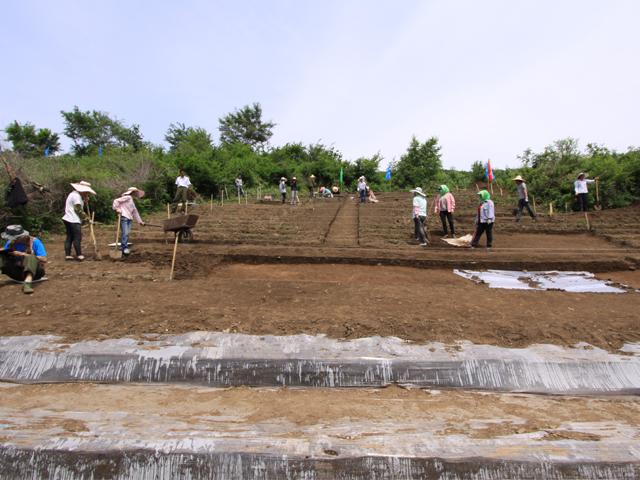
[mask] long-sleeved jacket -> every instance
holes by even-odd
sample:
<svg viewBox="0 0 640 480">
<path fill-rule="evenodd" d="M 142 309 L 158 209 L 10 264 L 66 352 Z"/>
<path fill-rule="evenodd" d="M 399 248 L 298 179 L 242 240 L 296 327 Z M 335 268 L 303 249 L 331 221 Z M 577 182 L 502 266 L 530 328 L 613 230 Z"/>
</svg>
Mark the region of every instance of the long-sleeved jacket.
<svg viewBox="0 0 640 480">
<path fill-rule="evenodd" d="M 114 200 L 112 207 L 116 211 L 120 210 L 122 212 L 122 216 L 126 218 L 131 220 L 135 219 L 139 224 L 143 223 L 136 208 L 133 200 L 130 195 L 124 195 Z"/>
<path fill-rule="evenodd" d="M 359 192 L 365 190 L 366 190 L 366 186 L 367 186 L 366 182 L 362 181 L 359 181 L 357 185 L 357 191 Z"/>
<path fill-rule="evenodd" d="M 415 195 L 413 199 L 412 219 L 418 216 L 427 217 L 427 202 L 425 198 L 419 195 Z"/>
<path fill-rule="evenodd" d="M 590 183 L 595 183 L 595 180 L 590 179 L 586 179 L 584 180 L 576 180 L 574 184 L 575 192 L 577 194 L 584 193 L 588 193 L 588 189 L 587 184 Z"/>
<path fill-rule="evenodd" d="M 451 193 L 447 193 L 444 195 L 439 195 L 436 200 L 435 205 L 435 209 L 436 213 L 440 212 L 441 208 L 441 201 L 442 197 L 444 197 L 446 201 L 447 205 L 447 211 L 453 213 L 456 205 L 455 200 L 452 194 Z"/>
<path fill-rule="evenodd" d="M 280 193 L 286 193 L 286 185 L 285 181 L 281 181 L 279 184 Z"/>
<path fill-rule="evenodd" d="M 479 212 L 476 216 L 475 223 L 488 223 L 489 218 L 493 222 L 495 222 L 495 211 L 494 202 L 491 200 L 487 200 L 482 203 L 480 207 Z"/>
</svg>

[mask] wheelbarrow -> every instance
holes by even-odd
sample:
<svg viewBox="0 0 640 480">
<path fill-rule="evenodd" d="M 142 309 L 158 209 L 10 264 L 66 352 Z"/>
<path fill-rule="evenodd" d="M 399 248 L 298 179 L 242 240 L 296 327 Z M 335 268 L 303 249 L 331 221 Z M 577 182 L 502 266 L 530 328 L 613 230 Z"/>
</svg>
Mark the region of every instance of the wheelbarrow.
<svg viewBox="0 0 640 480">
<path fill-rule="evenodd" d="M 147 224 L 145 225 L 163 228 L 165 236 L 165 243 L 167 243 L 167 232 L 174 232 L 174 239 L 176 235 L 179 243 L 190 243 L 193 239 L 193 234 L 192 229 L 195 228 L 199 215 L 188 214 L 164 220 L 163 225 Z"/>
</svg>

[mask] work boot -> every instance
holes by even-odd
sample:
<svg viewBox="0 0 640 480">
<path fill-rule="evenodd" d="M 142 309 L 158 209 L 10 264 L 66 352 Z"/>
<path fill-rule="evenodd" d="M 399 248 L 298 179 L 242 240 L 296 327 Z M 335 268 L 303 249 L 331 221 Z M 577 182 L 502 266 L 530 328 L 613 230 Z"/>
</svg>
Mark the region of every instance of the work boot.
<svg viewBox="0 0 640 480">
<path fill-rule="evenodd" d="M 22 292 L 26 294 L 30 294 L 34 293 L 34 289 L 32 287 L 32 283 L 30 282 L 24 282 L 22 288 Z"/>
</svg>

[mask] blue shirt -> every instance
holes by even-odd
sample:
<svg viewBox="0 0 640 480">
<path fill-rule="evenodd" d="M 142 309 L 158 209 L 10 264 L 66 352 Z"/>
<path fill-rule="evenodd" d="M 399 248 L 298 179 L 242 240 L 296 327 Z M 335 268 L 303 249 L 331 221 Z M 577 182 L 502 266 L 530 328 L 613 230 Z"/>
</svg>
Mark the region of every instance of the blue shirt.
<svg viewBox="0 0 640 480">
<path fill-rule="evenodd" d="M 46 252 L 42 243 L 39 239 L 35 238 L 33 242 L 33 252 L 36 256 L 43 257 L 47 257 Z M 15 246 L 16 246 L 15 251 L 22 252 L 26 244 L 24 243 L 16 243 Z M 7 241 L 4 247 L 5 249 L 9 249 L 9 241 Z"/>
</svg>

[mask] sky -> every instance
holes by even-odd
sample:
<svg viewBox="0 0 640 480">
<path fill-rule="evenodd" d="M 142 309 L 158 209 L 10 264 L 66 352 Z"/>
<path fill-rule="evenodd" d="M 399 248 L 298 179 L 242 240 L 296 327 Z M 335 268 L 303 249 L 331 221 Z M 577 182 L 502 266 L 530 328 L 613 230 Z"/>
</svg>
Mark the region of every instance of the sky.
<svg viewBox="0 0 640 480">
<path fill-rule="evenodd" d="M 619 151 L 639 145 L 640 78 L 640 1 L 562 0 L 526 2 L 487 0 L 359 1 L 181 0 L 89 2 L 85 0 L 4 2 L 0 40 L 3 72 L 0 76 L 0 129 L 16 120 L 60 132 L 65 129 L 60 110 L 100 110 L 139 127 L 146 140 L 160 145 L 170 124 L 204 127 L 218 139 L 218 118 L 259 101 L 264 119 L 276 122 L 271 146 L 293 143 L 333 145 L 348 160 L 382 154 L 381 169 L 404 154 L 413 135 L 422 143 L 434 135 L 440 140 L 443 167 L 469 170 L 473 162 L 491 160 L 493 168 L 519 167 L 518 155 L 528 148 L 538 153 L 554 141 L 569 137 L 579 139 L 581 147 L 594 142 Z M 71 142 L 61 135 L 64 150 Z"/>
</svg>

